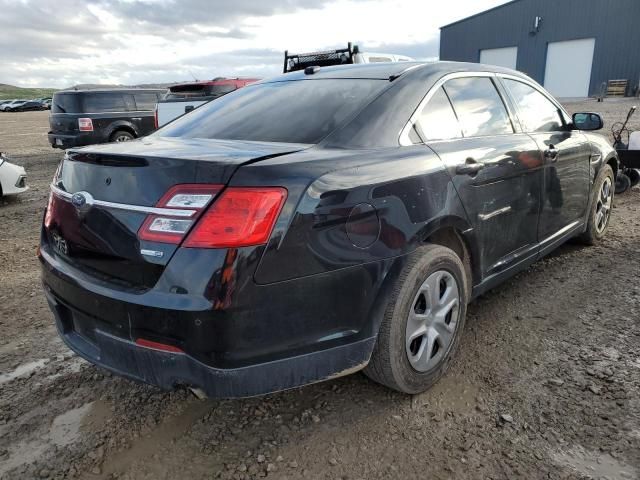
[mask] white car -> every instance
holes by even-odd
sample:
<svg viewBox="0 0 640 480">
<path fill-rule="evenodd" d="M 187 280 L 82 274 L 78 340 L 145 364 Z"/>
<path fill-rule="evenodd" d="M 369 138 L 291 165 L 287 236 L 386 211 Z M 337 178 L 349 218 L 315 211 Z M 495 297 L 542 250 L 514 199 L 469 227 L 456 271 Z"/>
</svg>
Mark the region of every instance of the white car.
<svg viewBox="0 0 640 480">
<path fill-rule="evenodd" d="M 26 191 L 28 188 L 26 180 L 26 172 L 24 168 L 8 162 L 3 154 L 0 153 L 0 197 L 7 195 L 15 195 Z"/>
<path fill-rule="evenodd" d="M 26 102 L 26 100 L 13 100 L 13 101 L 0 105 L 0 111 L 8 111 L 10 107 L 11 108 L 18 105 Z"/>
</svg>

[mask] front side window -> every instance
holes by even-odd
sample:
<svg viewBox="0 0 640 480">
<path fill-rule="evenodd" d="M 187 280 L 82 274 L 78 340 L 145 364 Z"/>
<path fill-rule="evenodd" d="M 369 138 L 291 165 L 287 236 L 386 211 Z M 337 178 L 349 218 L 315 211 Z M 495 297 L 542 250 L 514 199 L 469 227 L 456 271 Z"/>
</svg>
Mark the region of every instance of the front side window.
<svg viewBox="0 0 640 480">
<path fill-rule="evenodd" d="M 175 137 L 316 144 L 358 112 L 388 85 L 387 80 L 357 79 L 310 79 L 309 80 L 283 81 L 250 85 L 223 96 L 200 107 L 191 113 L 173 121 L 153 135 L 165 137 Z"/>
<path fill-rule="evenodd" d="M 463 136 L 468 137 L 499 135 L 513 133 L 514 131 L 504 104 L 491 79 L 486 77 L 470 77 L 453 79 L 446 82 L 444 88 L 450 99 L 462 128 Z"/>
<path fill-rule="evenodd" d="M 516 104 L 518 111 L 518 116 L 525 132 L 548 132 L 559 131 L 563 129 L 563 125 L 558 107 L 555 105 L 540 92 L 526 84 L 515 80 L 503 79 L 505 85 L 511 96 Z"/>
</svg>

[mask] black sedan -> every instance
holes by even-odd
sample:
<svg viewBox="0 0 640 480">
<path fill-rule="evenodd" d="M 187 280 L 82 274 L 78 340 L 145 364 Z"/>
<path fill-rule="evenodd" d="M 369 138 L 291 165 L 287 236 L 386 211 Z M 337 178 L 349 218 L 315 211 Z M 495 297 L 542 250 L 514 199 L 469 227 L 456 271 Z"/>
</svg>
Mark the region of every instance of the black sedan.
<svg viewBox="0 0 640 480">
<path fill-rule="evenodd" d="M 248 86 L 203 106 L 145 138 L 126 143 L 69 149 L 53 180 L 42 231 L 40 253 L 45 291 L 63 341 L 81 356 L 120 375 L 166 388 L 185 384 L 217 397 L 253 396 L 332 378 L 363 370 L 369 377 L 400 392 L 415 393 L 427 389 L 445 372 L 459 344 L 468 302 L 576 236 L 589 245 L 600 241 L 608 228 L 618 161 L 615 153 L 602 137 L 583 132 L 603 127 L 600 116 L 590 113 L 570 115 L 544 89 L 522 73 L 479 64 L 443 63 L 388 63 L 307 69 Z"/>
</svg>

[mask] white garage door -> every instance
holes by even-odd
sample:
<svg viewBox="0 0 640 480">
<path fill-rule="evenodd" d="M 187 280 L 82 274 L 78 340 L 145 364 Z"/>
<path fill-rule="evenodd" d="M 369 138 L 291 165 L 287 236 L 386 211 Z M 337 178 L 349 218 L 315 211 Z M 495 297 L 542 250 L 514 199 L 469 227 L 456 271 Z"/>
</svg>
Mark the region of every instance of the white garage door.
<svg viewBox="0 0 640 480">
<path fill-rule="evenodd" d="M 557 97 L 588 97 L 595 42 L 594 38 L 585 39 L 550 43 L 548 45 L 544 84 L 545 88 Z"/>
<path fill-rule="evenodd" d="M 480 51 L 480 63 L 484 64 L 493 65 L 514 69 L 516 68 L 518 47 L 504 47 L 506 48 L 486 49 Z"/>
</svg>

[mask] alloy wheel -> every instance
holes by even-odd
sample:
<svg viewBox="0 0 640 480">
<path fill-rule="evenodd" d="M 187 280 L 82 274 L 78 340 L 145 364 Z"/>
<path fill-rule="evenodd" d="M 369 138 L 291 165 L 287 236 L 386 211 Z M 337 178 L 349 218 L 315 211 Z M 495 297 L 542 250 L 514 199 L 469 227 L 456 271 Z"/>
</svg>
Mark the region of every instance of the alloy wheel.
<svg viewBox="0 0 640 480">
<path fill-rule="evenodd" d="M 420 287 L 414 299 L 407 322 L 406 331 L 406 353 L 410 363 L 414 369 L 420 372 L 425 372 L 437 366 L 451 345 L 458 322 L 460 299 L 458 284 L 452 274 L 444 270 L 440 270 L 431 274 Z"/>
<path fill-rule="evenodd" d="M 613 195 L 613 191 L 611 179 L 608 176 L 604 181 L 598 195 L 595 213 L 595 228 L 598 233 L 601 233 L 606 229 L 611 211 Z"/>
</svg>

